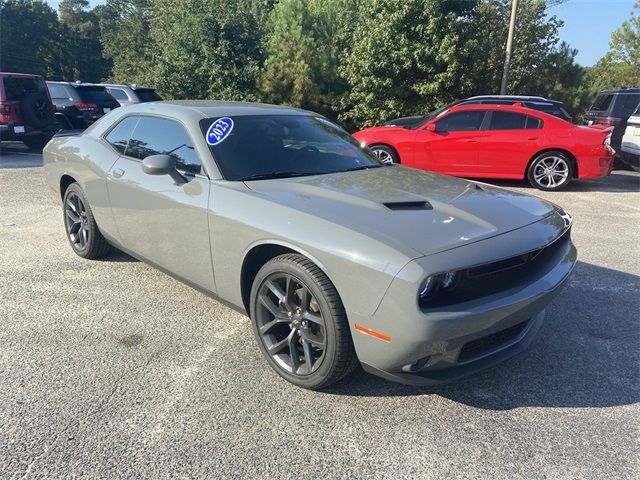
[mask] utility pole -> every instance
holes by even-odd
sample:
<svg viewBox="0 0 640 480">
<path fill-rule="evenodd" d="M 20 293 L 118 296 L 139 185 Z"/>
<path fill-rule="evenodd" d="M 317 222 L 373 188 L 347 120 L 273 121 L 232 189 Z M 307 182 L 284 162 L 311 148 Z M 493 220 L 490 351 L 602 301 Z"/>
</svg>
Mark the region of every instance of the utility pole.
<svg viewBox="0 0 640 480">
<path fill-rule="evenodd" d="M 509 73 L 511 57 L 513 38 L 515 27 L 517 7 L 517 0 L 511 0 L 511 12 L 510 21 L 506 46 L 505 60 L 500 92 L 501 95 L 505 95 L 507 90 L 508 77 Z"/>
</svg>

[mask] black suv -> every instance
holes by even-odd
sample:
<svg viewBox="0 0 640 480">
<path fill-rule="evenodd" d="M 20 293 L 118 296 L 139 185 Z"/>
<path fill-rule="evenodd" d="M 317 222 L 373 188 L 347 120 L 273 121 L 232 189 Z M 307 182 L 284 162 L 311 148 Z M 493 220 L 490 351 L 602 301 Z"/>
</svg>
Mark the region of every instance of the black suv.
<svg viewBox="0 0 640 480">
<path fill-rule="evenodd" d="M 38 75 L 15 73 L 0 72 L 0 140 L 7 141 L 21 141 L 28 147 L 34 149 L 41 149 L 46 144 L 53 134 L 56 128 L 55 120 L 53 114 L 54 109 L 43 78 Z"/>
<path fill-rule="evenodd" d="M 559 101 L 546 99 L 546 98 L 535 96 L 492 95 L 485 96 L 476 96 L 465 99 L 454 101 L 427 115 L 421 115 L 398 118 L 385 122 L 384 125 L 392 126 L 415 127 L 436 116 L 446 110 L 454 106 L 477 104 L 492 104 L 513 105 L 517 103 L 521 103 L 523 107 L 529 108 L 553 115 L 571 123 L 572 119 L 568 112 L 563 107 L 563 103 Z"/>
<path fill-rule="evenodd" d="M 55 109 L 55 115 L 61 129 L 84 129 L 108 112 L 121 105 L 109 94 L 104 86 L 79 83 L 46 81 Z"/>
<path fill-rule="evenodd" d="M 611 136 L 611 147 L 619 153 L 621 149 L 622 140 L 627 124 L 628 120 L 640 103 L 640 88 L 626 88 L 617 90 L 606 90 L 599 93 L 593 104 L 584 116 L 585 124 L 592 125 L 615 126 Z"/>
</svg>

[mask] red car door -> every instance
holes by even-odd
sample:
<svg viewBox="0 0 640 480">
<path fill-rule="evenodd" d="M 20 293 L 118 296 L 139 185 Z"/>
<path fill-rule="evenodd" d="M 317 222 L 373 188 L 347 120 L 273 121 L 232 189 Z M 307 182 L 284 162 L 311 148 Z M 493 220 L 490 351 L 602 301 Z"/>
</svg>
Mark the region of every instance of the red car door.
<svg viewBox="0 0 640 480">
<path fill-rule="evenodd" d="M 477 167 L 478 155 L 478 142 L 481 135 L 481 128 L 486 110 L 465 110 L 452 112 L 438 119 L 434 119 L 416 132 L 415 141 L 415 167 L 436 172 L 454 175 L 473 175 Z"/>
<path fill-rule="evenodd" d="M 495 178 L 523 178 L 528 163 L 532 156 L 544 146 L 543 121 L 535 117 L 510 111 L 490 110 L 485 135 L 478 140 L 478 153 L 477 176 Z"/>
</svg>

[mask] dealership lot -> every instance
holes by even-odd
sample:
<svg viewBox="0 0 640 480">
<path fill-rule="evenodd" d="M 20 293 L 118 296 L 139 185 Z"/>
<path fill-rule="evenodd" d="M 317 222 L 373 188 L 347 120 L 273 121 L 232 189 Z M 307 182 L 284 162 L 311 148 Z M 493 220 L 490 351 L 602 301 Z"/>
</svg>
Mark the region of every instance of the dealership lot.
<svg viewBox="0 0 640 480">
<path fill-rule="evenodd" d="M 580 260 L 572 279 L 551 306 L 538 338 L 526 353 L 491 370 L 456 383 L 432 389 L 420 389 L 389 383 L 360 371 L 325 392 L 307 392 L 285 382 L 270 369 L 257 348 L 247 318 L 167 276 L 123 254 L 92 262 L 82 260 L 69 249 L 62 227 L 61 212 L 43 179 L 40 155 L 15 145 L 2 146 L 0 162 L 0 347 L 0 477 L 60 478 L 65 476 L 167 478 L 172 477 L 313 478 L 322 477 L 465 478 L 492 477 L 509 478 L 629 478 L 637 475 L 640 441 L 640 340 L 640 175 L 619 171 L 607 178 L 573 183 L 566 191 L 545 194 L 516 181 L 498 185 L 546 197 L 575 215 L 573 236 Z"/>
</svg>

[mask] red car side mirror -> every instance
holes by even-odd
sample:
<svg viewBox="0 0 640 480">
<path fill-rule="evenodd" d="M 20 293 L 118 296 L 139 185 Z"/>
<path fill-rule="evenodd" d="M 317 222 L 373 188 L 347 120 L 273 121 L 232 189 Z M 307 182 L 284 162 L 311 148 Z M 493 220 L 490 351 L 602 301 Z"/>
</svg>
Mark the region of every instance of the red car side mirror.
<svg viewBox="0 0 640 480">
<path fill-rule="evenodd" d="M 435 123 L 430 123 L 426 125 L 425 129 L 432 132 L 436 132 L 437 131 Z"/>
</svg>

